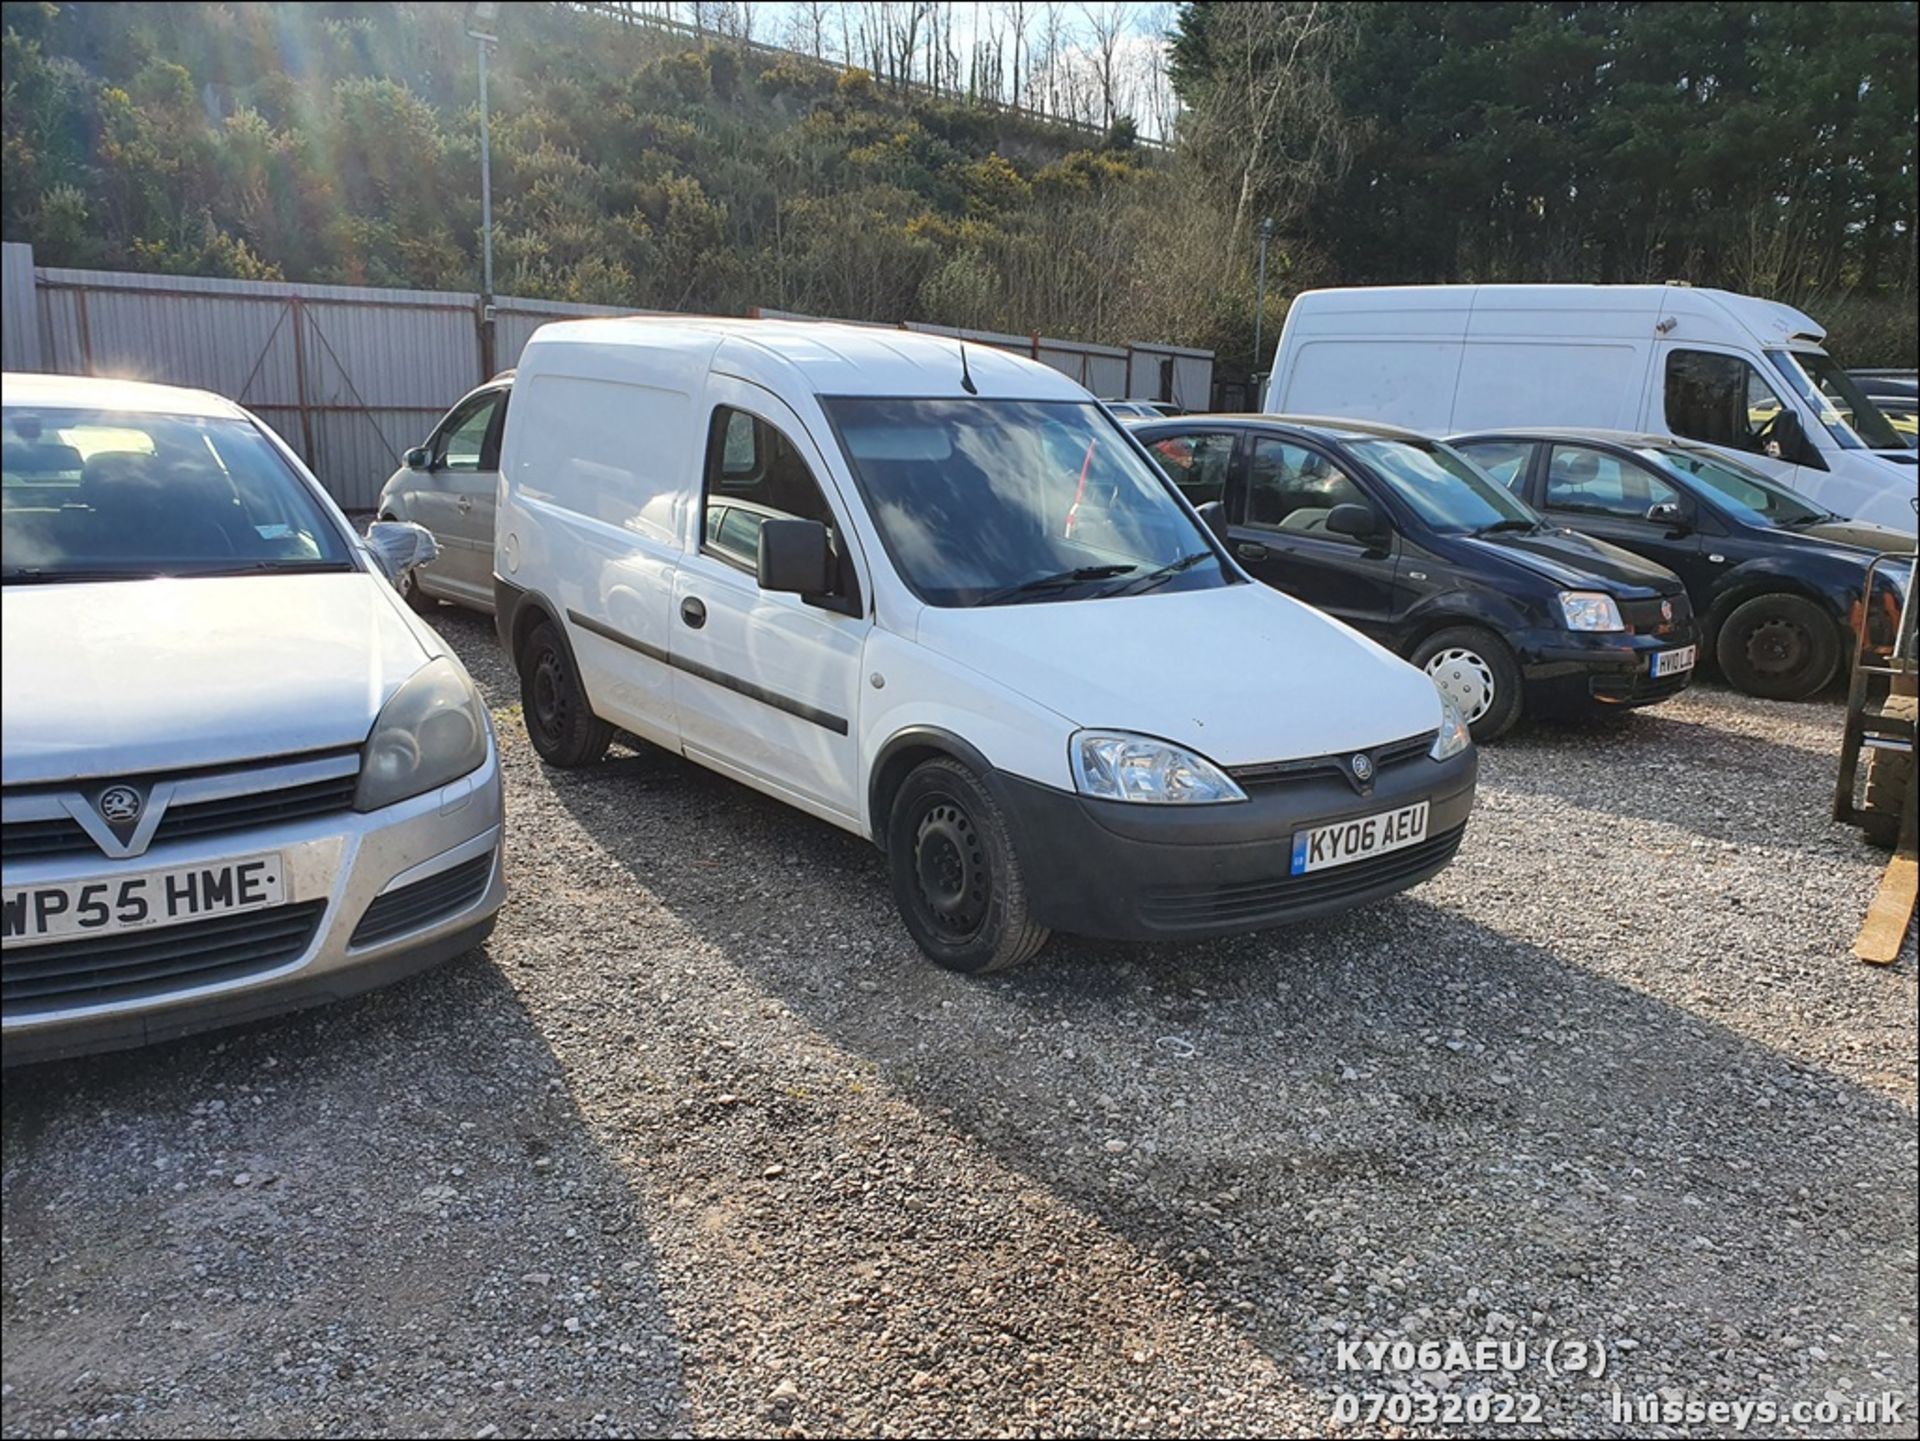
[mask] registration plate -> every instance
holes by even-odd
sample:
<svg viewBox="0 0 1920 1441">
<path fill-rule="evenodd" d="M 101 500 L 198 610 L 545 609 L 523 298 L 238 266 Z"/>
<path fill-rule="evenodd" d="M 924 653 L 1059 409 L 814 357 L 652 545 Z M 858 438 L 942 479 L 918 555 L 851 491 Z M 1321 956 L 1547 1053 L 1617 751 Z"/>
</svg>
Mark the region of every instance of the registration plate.
<svg viewBox="0 0 1920 1441">
<path fill-rule="evenodd" d="M 250 911 L 282 903 L 286 892 L 283 859 L 277 852 L 224 861 L 37 885 L 6 886 L 0 894 L 0 945 L 13 946 L 82 935 L 108 935 L 218 915 Z"/>
<path fill-rule="evenodd" d="M 1297 875 L 1346 864 L 1407 847 L 1427 838 L 1429 802 L 1423 801 L 1398 809 L 1296 832 L 1293 839 L 1291 874 Z"/>
<path fill-rule="evenodd" d="M 1651 676 L 1658 678 L 1689 671 L 1695 667 L 1697 647 L 1690 645 L 1683 647 L 1654 653 L 1651 660 Z"/>
</svg>

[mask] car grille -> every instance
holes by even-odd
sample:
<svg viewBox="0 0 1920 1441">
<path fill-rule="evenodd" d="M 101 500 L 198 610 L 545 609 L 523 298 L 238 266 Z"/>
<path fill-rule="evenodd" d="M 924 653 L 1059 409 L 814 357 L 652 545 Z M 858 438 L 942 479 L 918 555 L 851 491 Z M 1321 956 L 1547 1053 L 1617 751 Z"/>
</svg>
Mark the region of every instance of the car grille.
<svg viewBox="0 0 1920 1441">
<path fill-rule="evenodd" d="M 494 857 L 492 851 L 375 898 L 351 937 L 350 946 L 370 945 L 418 928 L 470 905 L 485 891 L 492 869 Z"/>
<path fill-rule="evenodd" d="M 214 982 L 273 970 L 301 956 L 310 944 L 327 902 L 323 899 L 141 931 L 11 949 L 0 954 L 0 1001 L 8 1018 L 24 1017 L 73 1005 L 152 998 Z"/>
<path fill-rule="evenodd" d="M 1409 885 L 1449 862 L 1457 850 L 1466 831 L 1464 823 L 1411 847 L 1324 871 L 1298 876 L 1283 874 L 1267 879 L 1210 885 L 1148 888 L 1139 901 L 1139 915 L 1148 926 L 1173 931 L 1235 926 L 1253 927 L 1283 921 L 1304 908 L 1328 904 L 1384 886 Z"/>
<path fill-rule="evenodd" d="M 1691 630 L 1692 612 L 1689 600 L 1683 591 L 1669 596 L 1645 600 L 1621 601 L 1619 605 L 1623 621 L 1631 633 L 1646 635 L 1675 635 Z M 1662 602 L 1671 603 L 1673 613 L 1671 621 L 1664 619 L 1661 610 Z"/>
<path fill-rule="evenodd" d="M 1226 774 L 1244 789 L 1278 786 L 1335 776 L 1352 783 L 1351 758 L 1355 752 L 1342 753 L 1287 761 L 1251 764 L 1227 769 Z M 1431 749 L 1436 733 L 1430 731 L 1420 735 L 1384 744 L 1368 752 L 1374 763 L 1375 781 L 1388 769 L 1425 756 Z"/>
<path fill-rule="evenodd" d="M 150 843 L 150 848 L 177 840 L 212 835 L 341 812 L 352 807 L 358 776 L 350 774 L 202 801 L 177 801 L 169 806 Z M 0 852 L 9 860 L 96 851 L 95 843 L 79 823 L 69 816 L 11 822 L 0 828 Z"/>
</svg>

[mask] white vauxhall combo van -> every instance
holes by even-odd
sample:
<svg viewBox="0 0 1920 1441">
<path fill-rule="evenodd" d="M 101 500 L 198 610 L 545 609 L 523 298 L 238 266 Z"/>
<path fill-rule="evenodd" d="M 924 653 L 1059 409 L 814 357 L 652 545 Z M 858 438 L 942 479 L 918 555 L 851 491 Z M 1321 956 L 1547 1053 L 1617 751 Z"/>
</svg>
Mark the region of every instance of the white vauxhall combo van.
<svg viewBox="0 0 1920 1441">
<path fill-rule="evenodd" d="M 802 323 L 634 318 L 549 324 L 524 349 L 506 429 L 495 557 L 497 627 L 521 674 L 526 728 L 539 755 L 560 767 L 597 760 L 616 728 L 685 756 L 875 842 L 888 854 L 896 900 L 912 936 L 935 962 L 965 972 L 989 972 L 1031 957 L 1053 929 L 1116 939 L 1159 939 L 1250 930 L 1378 900 L 1434 874 L 1458 849 L 1473 800 L 1477 761 L 1465 728 L 1422 673 L 1333 619 L 1251 581 L 1133 439 L 1078 385 L 1026 358 L 903 332 Z"/>
</svg>

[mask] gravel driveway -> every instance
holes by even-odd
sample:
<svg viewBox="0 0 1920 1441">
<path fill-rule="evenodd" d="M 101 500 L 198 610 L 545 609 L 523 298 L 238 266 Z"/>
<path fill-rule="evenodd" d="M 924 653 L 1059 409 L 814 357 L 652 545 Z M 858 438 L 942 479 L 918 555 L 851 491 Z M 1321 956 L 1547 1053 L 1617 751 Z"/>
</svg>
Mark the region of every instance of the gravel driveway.
<svg viewBox="0 0 1920 1441">
<path fill-rule="evenodd" d="M 4 1428 L 7 1435 L 1025 1434 L 1326 1432 L 1342 1393 L 1539 1396 L 1538 1430 L 1581 1435 L 1661 1432 L 1614 1416 L 1611 1394 L 1814 1402 L 1891 1392 L 1906 1405 L 1900 1425 L 1771 1426 L 1812 1434 L 1912 1435 L 1916 1378 L 1916 962 L 1874 970 L 1847 954 L 1884 857 L 1825 820 L 1840 708 L 1770 705 L 1706 687 L 1654 712 L 1583 727 L 1532 727 L 1484 754 L 1477 818 L 1453 867 L 1396 902 L 1294 931 L 1181 948 L 1057 942 L 1031 967 L 982 982 L 943 975 L 919 958 L 894 914 L 877 851 L 676 758 L 621 751 L 591 772 L 549 773 L 533 758 L 487 621 L 447 609 L 438 620 L 491 695 L 506 752 L 512 897 L 488 950 L 361 1002 L 149 1051 L 9 1073 L 4 1092 Z M 1520 1373 L 1338 1369 L 1343 1341 L 1528 1341 Z M 1604 1377 L 1547 1373 L 1547 1342 L 1602 1342 Z"/>
</svg>

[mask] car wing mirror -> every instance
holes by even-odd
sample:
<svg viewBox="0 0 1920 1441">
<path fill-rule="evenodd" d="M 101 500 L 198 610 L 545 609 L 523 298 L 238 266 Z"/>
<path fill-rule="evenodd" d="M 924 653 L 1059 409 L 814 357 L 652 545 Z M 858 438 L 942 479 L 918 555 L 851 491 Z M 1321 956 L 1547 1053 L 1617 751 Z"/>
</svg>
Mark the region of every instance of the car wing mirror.
<svg viewBox="0 0 1920 1441">
<path fill-rule="evenodd" d="M 834 565 L 827 527 L 819 521 L 802 519 L 766 519 L 759 529 L 756 576 L 759 587 L 764 591 L 796 593 L 803 598 L 828 594 L 833 588 Z"/>
<path fill-rule="evenodd" d="M 438 556 L 439 548 L 433 535 L 422 526 L 409 522 L 377 522 L 369 527 L 365 540 L 365 547 L 387 579 L 397 586 L 412 570 L 432 562 Z"/>
<path fill-rule="evenodd" d="M 429 466 L 430 453 L 426 446 L 418 446 L 407 450 L 403 458 L 403 463 L 407 469 L 417 471 L 427 470 Z"/>
<path fill-rule="evenodd" d="M 1692 529 L 1692 520 L 1686 508 L 1675 502 L 1664 502 L 1651 505 L 1644 518 L 1651 523 L 1664 526 L 1676 534 L 1682 534 Z"/>
<path fill-rule="evenodd" d="M 1370 505 L 1348 502 L 1334 506 L 1327 514 L 1324 524 L 1326 532 L 1367 540 L 1378 537 L 1382 529 L 1378 514 Z"/>
<path fill-rule="evenodd" d="M 1228 540 L 1229 523 L 1223 504 L 1217 500 L 1211 500 L 1196 506 L 1196 513 L 1216 539 L 1224 543 Z"/>
</svg>

